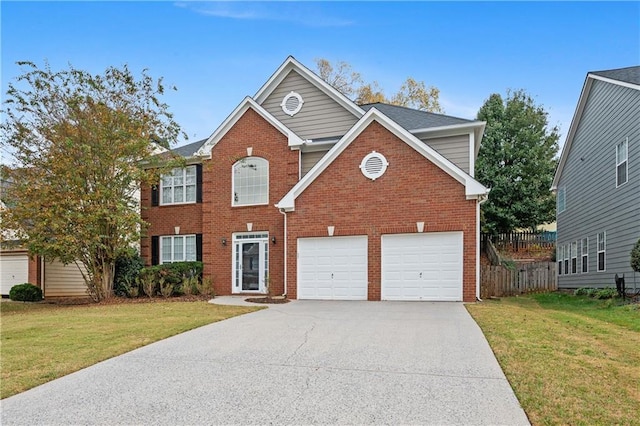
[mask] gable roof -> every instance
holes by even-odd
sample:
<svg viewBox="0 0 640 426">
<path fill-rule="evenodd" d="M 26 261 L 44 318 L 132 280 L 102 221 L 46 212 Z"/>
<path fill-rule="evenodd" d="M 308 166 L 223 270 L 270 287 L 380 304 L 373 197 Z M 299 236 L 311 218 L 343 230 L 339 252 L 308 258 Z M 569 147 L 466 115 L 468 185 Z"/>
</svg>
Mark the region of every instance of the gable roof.
<svg viewBox="0 0 640 426">
<path fill-rule="evenodd" d="M 291 71 L 295 71 L 340 105 L 350 112 L 356 117 L 359 118 L 363 116 L 365 111 L 352 101 L 336 89 L 323 80 L 317 75 L 296 60 L 293 56 L 289 56 L 262 87 L 258 91 L 254 97 L 257 103 L 262 104 L 269 96 L 281 83 Z"/>
<path fill-rule="evenodd" d="M 552 191 L 556 191 L 558 187 L 559 181 L 575 136 L 578 127 L 594 80 L 598 80 L 636 90 L 640 90 L 640 66 L 629 67 L 602 71 L 590 72 L 587 75 L 578 102 L 562 151 L 560 159 L 558 163 L 551 188 Z"/>
<path fill-rule="evenodd" d="M 296 199 L 356 138 L 360 134 L 374 121 L 379 123 L 402 141 L 411 147 L 459 182 L 465 186 L 465 194 L 468 199 L 479 199 L 488 194 L 489 190 L 446 158 L 427 145 L 422 142 L 408 131 L 375 108 L 371 108 L 320 160 L 275 206 L 286 211 L 294 211 Z"/>
<path fill-rule="evenodd" d="M 211 156 L 211 150 L 219 141 L 237 122 L 248 109 L 252 109 L 279 131 L 288 138 L 288 144 L 290 147 L 295 146 L 299 146 L 303 144 L 303 140 L 266 110 L 250 97 L 245 98 L 196 152 L 195 155 L 202 156 Z"/>
</svg>

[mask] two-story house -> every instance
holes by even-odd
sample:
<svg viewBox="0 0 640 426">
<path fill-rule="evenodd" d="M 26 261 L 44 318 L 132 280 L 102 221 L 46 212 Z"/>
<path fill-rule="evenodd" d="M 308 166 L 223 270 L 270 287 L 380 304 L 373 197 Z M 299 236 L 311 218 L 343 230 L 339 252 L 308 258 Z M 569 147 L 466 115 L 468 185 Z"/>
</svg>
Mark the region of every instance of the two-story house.
<svg viewBox="0 0 640 426">
<path fill-rule="evenodd" d="M 209 138 L 174 150 L 185 158 L 187 166 L 162 177 L 157 186 L 142 189 L 143 218 L 150 224 L 140 246 L 147 265 L 184 260 L 203 260 L 205 277 L 212 278 L 217 295 L 264 293 L 268 284 L 273 294 L 304 299 L 474 301 L 479 294 L 479 207 L 489 190 L 474 179 L 474 164 L 486 123 L 383 104 L 357 105 L 290 56 L 254 95 L 243 100 Z"/>
<path fill-rule="evenodd" d="M 552 188 L 557 193 L 557 252 L 559 288 L 576 288 L 585 287 L 598 288 L 615 286 L 614 276 L 624 274 L 627 288 L 640 288 L 640 278 L 630 267 L 630 252 L 640 237 L 640 66 L 626 68 L 588 73 L 578 103 L 557 168 Z"/>
</svg>

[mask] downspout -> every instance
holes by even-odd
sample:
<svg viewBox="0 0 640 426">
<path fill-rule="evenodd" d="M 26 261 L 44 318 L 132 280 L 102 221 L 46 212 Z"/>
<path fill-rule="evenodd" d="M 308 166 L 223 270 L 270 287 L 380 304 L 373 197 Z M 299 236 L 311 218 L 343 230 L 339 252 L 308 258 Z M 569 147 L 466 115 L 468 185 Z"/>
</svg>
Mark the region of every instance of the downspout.
<svg viewBox="0 0 640 426">
<path fill-rule="evenodd" d="M 287 285 L 287 250 L 288 242 L 287 235 L 288 237 L 287 228 L 287 218 L 286 211 L 282 207 L 279 211 L 284 217 L 284 281 L 283 279 L 284 289 L 283 296 L 287 297 L 286 296 L 288 292 Z"/>
<path fill-rule="evenodd" d="M 480 278 L 480 258 L 481 254 L 480 249 L 481 236 L 480 219 L 480 205 L 488 200 L 488 195 L 481 195 L 478 200 L 476 210 L 476 274 L 476 299 L 481 302 L 483 301 L 480 296 L 480 285 L 481 287 Z"/>
</svg>

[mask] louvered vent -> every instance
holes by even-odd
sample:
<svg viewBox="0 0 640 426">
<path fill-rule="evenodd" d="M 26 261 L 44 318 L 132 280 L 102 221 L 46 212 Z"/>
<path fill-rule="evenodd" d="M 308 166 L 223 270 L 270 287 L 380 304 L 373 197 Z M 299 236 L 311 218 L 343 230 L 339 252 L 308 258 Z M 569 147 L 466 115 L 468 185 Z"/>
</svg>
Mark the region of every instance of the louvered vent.
<svg viewBox="0 0 640 426">
<path fill-rule="evenodd" d="M 298 93 L 292 91 L 284 97 L 280 105 L 283 111 L 284 112 L 289 115 L 292 116 L 299 112 L 302 107 L 304 102 L 302 98 Z"/>
<path fill-rule="evenodd" d="M 373 152 L 364 157 L 360 165 L 360 168 L 364 176 L 372 180 L 374 180 L 382 176 L 385 172 L 388 166 L 388 162 L 385 157 L 381 154 L 374 151 Z"/>
</svg>

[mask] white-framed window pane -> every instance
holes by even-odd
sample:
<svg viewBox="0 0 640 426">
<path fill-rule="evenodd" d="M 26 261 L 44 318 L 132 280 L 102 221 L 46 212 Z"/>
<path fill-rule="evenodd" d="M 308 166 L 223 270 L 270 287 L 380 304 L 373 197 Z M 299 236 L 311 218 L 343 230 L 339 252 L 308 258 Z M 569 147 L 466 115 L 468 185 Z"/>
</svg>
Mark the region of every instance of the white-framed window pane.
<svg viewBox="0 0 640 426">
<path fill-rule="evenodd" d="M 628 138 L 626 140 L 616 145 L 616 185 L 618 186 L 623 184 L 627 182 L 628 178 Z"/>
<path fill-rule="evenodd" d="M 177 186 L 175 187 L 174 188 L 174 202 L 179 203 L 184 202 L 184 187 L 182 186 Z"/>
<path fill-rule="evenodd" d="M 173 240 L 173 261 L 177 262 L 185 260 L 184 259 L 184 238 L 180 236 L 175 236 Z"/>
<path fill-rule="evenodd" d="M 233 186 L 232 205 L 243 205 L 264 204 L 268 203 L 268 176 L 269 170 L 268 165 L 268 161 L 262 158 L 254 157 L 249 157 L 240 160 L 234 164 L 232 170 L 233 176 Z"/>
<path fill-rule="evenodd" d="M 173 202 L 172 192 L 171 188 L 164 187 L 162 191 L 162 203 L 165 204 L 169 204 Z"/>
<path fill-rule="evenodd" d="M 599 271 L 606 271 L 606 233 L 602 232 L 597 234 L 597 239 L 598 257 L 597 262 L 598 260 L 597 269 Z"/>
<path fill-rule="evenodd" d="M 558 213 L 563 212 L 566 208 L 566 191 L 565 187 L 562 187 L 558 189 L 557 196 L 557 209 Z"/>
<path fill-rule="evenodd" d="M 161 178 L 162 204 L 166 204 L 190 202 L 196 202 L 196 165 L 183 168 L 176 168 Z"/>
<path fill-rule="evenodd" d="M 195 235 L 193 236 L 186 236 L 185 239 L 185 256 L 184 260 L 187 261 L 195 261 L 197 256 L 196 249 L 196 239 Z"/>
<path fill-rule="evenodd" d="M 162 253 L 162 263 L 167 263 L 172 261 L 172 238 L 170 237 L 162 237 L 161 239 Z"/>
<path fill-rule="evenodd" d="M 185 201 L 188 202 L 195 202 L 196 200 L 196 186 L 195 184 L 193 185 L 189 185 L 184 188 L 186 188 Z"/>
</svg>

